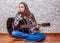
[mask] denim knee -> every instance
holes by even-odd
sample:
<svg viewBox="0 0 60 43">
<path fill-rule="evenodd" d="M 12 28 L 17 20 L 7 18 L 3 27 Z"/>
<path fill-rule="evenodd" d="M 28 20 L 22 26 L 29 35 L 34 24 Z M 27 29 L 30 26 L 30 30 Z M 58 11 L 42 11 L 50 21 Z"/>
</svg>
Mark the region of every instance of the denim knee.
<svg viewBox="0 0 60 43">
<path fill-rule="evenodd" d="M 28 42 L 40 42 L 46 39 L 44 38 L 46 37 L 45 34 L 40 33 L 36 33 L 32 35 L 28 35 L 30 36 L 26 38 L 25 41 Z"/>
<path fill-rule="evenodd" d="M 17 34 L 16 31 L 12 31 L 11 35 L 14 36 L 18 35 Z"/>
<path fill-rule="evenodd" d="M 28 34 L 21 32 L 17 30 L 13 30 L 15 31 L 12 31 L 11 35 L 14 37 L 21 38 L 21 37 L 25 38 L 29 35 Z"/>
</svg>

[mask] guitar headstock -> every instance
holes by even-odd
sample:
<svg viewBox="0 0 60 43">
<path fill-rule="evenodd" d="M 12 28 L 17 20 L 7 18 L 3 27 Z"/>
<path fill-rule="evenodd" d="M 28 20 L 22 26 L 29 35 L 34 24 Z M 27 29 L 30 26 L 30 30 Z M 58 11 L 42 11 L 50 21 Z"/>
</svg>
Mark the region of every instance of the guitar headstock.
<svg viewBox="0 0 60 43">
<path fill-rule="evenodd" d="M 49 26 L 48 27 L 52 24 L 48 23 L 42 23 L 41 26 L 45 27 Z"/>
</svg>

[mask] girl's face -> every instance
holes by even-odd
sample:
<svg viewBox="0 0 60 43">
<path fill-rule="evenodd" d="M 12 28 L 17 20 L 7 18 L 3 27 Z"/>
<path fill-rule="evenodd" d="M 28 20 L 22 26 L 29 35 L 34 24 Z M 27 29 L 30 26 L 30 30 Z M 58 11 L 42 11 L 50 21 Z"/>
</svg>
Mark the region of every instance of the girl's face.
<svg viewBox="0 0 60 43">
<path fill-rule="evenodd" d="M 18 11 L 19 12 L 23 13 L 25 10 L 25 6 L 23 4 L 19 4 Z"/>
</svg>

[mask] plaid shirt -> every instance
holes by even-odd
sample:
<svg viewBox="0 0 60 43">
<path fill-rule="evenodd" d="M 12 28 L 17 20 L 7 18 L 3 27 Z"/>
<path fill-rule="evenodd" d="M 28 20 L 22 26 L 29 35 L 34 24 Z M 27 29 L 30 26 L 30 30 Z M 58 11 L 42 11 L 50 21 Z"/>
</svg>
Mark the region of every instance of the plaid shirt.
<svg viewBox="0 0 60 43">
<path fill-rule="evenodd" d="M 20 14 L 16 14 L 15 18 L 13 19 L 15 19 L 14 24 L 16 27 L 17 25 L 19 22 L 19 21 L 23 19 L 21 16 L 21 14 L 19 15 Z"/>
<path fill-rule="evenodd" d="M 16 14 L 15 18 L 14 19 L 16 20 L 14 21 L 14 25 L 17 26 L 18 23 L 19 23 L 20 20 L 24 19 L 21 17 L 21 14 Z M 28 23 L 30 23 L 30 24 L 35 25 L 37 23 L 31 19 L 29 19 L 29 22 Z M 35 27 L 33 27 L 30 29 L 32 33 L 35 33 L 36 31 L 35 31 Z M 31 17 L 30 18 L 31 18 Z"/>
</svg>

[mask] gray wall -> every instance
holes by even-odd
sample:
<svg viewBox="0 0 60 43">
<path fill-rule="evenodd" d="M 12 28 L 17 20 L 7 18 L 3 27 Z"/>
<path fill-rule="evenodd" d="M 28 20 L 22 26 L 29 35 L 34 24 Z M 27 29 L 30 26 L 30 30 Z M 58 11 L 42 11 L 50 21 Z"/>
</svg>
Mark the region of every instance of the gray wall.
<svg viewBox="0 0 60 43">
<path fill-rule="evenodd" d="M 60 33 L 60 0 L 0 0 L 0 33 L 3 33 L 1 32 L 6 33 L 7 33 L 6 24 L 7 19 L 10 17 L 14 17 L 16 15 L 18 6 L 19 3 L 22 2 L 22 1 L 27 3 L 30 10 L 34 15 L 38 24 L 39 22 L 40 24 L 43 23 L 51 23 L 51 26 L 49 27 L 42 27 L 40 28 L 40 32 L 45 33 L 52 33 L 50 32 L 55 33 Z"/>
</svg>

